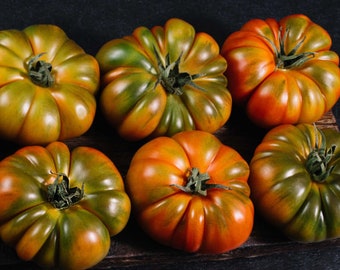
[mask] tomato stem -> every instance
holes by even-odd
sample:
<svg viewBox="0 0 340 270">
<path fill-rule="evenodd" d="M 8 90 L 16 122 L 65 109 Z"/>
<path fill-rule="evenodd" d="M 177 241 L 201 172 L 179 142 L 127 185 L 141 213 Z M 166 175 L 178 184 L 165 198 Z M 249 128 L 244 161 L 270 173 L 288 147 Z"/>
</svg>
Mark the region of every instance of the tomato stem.
<svg viewBox="0 0 340 270">
<path fill-rule="evenodd" d="M 315 54 L 312 52 L 303 52 L 299 54 L 295 54 L 301 46 L 305 40 L 305 37 L 300 40 L 296 45 L 290 52 L 286 53 L 284 45 L 288 35 L 289 29 L 286 29 L 282 37 L 282 30 L 280 27 L 279 34 L 279 42 L 280 48 L 278 49 L 273 42 L 273 41 L 267 38 L 265 39 L 269 42 L 273 48 L 275 52 L 276 58 L 276 66 L 281 69 L 290 69 L 295 68 L 300 66 L 310 59 L 313 58 Z"/>
<path fill-rule="evenodd" d="M 205 196 L 207 195 L 207 190 L 211 188 L 217 188 L 226 189 L 230 190 L 231 188 L 218 184 L 208 184 L 207 181 L 211 179 L 208 173 L 200 173 L 198 169 L 198 168 L 193 167 L 190 171 L 189 169 L 189 174 L 187 178 L 187 182 L 185 186 L 177 185 L 178 184 L 173 184 L 170 186 L 174 186 L 183 191 L 188 193 L 199 194 Z"/>
<path fill-rule="evenodd" d="M 69 183 L 69 178 L 63 173 L 55 173 L 51 172 L 51 174 L 55 174 L 56 178 L 53 183 L 47 186 L 47 199 L 55 208 L 62 209 L 67 208 L 75 204 L 83 198 L 84 194 L 84 182 L 82 185 L 81 189 L 77 187 L 70 188 Z"/>
<path fill-rule="evenodd" d="M 323 182 L 330 174 L 335 166 L 328 166 L 329 163 L 334 155 L 335 150 L 337 145 L 333 145 L 327 149 L 326 144 L 326 139 L 324 133 L 320 130 L 314 125 L 315 129 L 315 138 L 316 136 L 315 148 L 309 154 L 307 158 L 306 165 L 307 169 L 311 176 L 313 180 L 319 182 Z M 321 133 L 321 145 L 319 146 L 317 133 Z"/>
<path fill-rule="evenodd" d="M 182 53 L 175 62 L 171 63 L 169 54 L 166 55 L 165 61 L 165 65 L 163 65 L 161 58 L 159 54 L 155 48 L 154 49 L 157 60 L 159 71 L 159 77 L 155 85 L 155 88 L 159 83 L 163 86 L 168 93 L 178 95 L 183 95 L 183 87 L 188 84 L 200 90 L 204 90 L 194 83 L 193 80 L 198 77 L 203 76 L 198 74 L 192 75 L 186 72 L 179 72 L 179 65 L 182 57 Z"/>
<path fill-rule="evenodd" d="M 42 87 L 51 87 L 54 83 L 54 79 L 51 73 L 52 69 L 52 65 L 51 64 L 39 59 L 45 53 L 41 53 L 37 55 L 36 55 L 29 59 L 28 64 L 28 74 L 31 78 L 32 82 Z"/>
</svg>

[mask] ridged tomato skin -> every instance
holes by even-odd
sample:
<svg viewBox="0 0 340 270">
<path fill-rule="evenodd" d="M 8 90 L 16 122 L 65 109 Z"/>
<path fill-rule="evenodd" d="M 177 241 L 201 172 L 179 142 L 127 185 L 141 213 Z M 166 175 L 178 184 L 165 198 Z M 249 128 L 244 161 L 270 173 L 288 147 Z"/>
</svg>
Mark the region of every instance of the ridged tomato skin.
<svg viewBox="0 0 340 270">
<path fill-rule="evenodd" d="M 314 123 L 331 109 L 340 97 L 340 80 L 339 57 L 331 48 L 332 42 L 330 35 L 326 30 L 303 14 L 293 14 L 278 20 L 272 18 L 264 19 L 253 19 L 245 23 L 240 30 L 236 31 L 227 37 L 222 46 L 221 53 L 226 59 L 229 65 L 225 73 L 228 80 L 228 88 L 232 95 L 234 103 L 244 108 L 249 118 L 257 125 L 268 129 L 281 124 Z"/>
<path fill-rule="evenodd" d="M 139 223 L 148 235 L 161 244 L 189 252 L 196 252 L 213 254 L 226 252 L 241 246 L 248 238 L 253 228 L 254 211 L 252 202 L 249 197 L 250 189 L 247 182 L 249 173 L 249 167 L 246 161 L 232 148 L 222 144 L 214 135 L 207 132 L 194 130 L 177 133 L 172 138 L 162 136 L 154 139 L 142 146 L 135 154 L 130 165 L 126 179 L 126 187 L 132 203 L 132 208 Z M 180 189 L 188 184 L 190 177 L 200 171 L 200 176 L 209 175 L 209 180 L 202 184 L 202 192 Z M 205 188 L 206 194 L 202 193 Z"/>
<path fill-rule="evenodd" d="M 26 146 L 4 159 L 0 163 L 0 236 L 3 242 L 15 248 L 18 257 L 26 261 L 31 260 L 45 268 L 72 269 L 87 269 L 95 265 L 107 255 L 110 247 L 110 238 L 123 230 L 127 223 L 130 215 L 131 207 L 130 199 L 126 193 L 123 180 L 117 169 L 110 159 L 101 152 L 93 148 L 80 146 L 70 150 L 63 142 L 53 142 L 45 147 L 41 146 Z M 64 180 L 69 182 L 69 193 L 51 193 L 55 189 L 56 178 L 61 185 Z M 66 183 L 61 190 L 67 189 Z M 67 200 L 61 200 L 62 194 Z M 74 199 L 78 197 L 79 201 Z"/>
<path fill-rule="evenodd" d="M 301 242 L 316 242 L 340 237 L 340 168 L 339 164 L 340 158 L 340 136 L 338 130 L 324 129 L 320 131 L 310 124 L 299 124 L 295 125 L 281 125 L 270 130 L 256 149 L 250 164 L 250 172 L 249 183 L 252 193 L 251 197 L 254 203 L 256 212 L 281 231 L 289 238 Z"/>
<path fill-rule="evenodd" d="M 170 136 L 178 132 L 186 130 L 202 130 L 210 132 L 214 132 L 226 123 L 230 116 L 232 101 L 230 93 L 227 88 L 227 81 L 224 75 L 227 65 L 226 61 L 220 54 L 220 49 L 218 44 L 208 33 L 196 32 L 193 26 L 179 18 L 172 18 L 167 21 L 164 26 L 155 26 L 150 29 L 143 26 L 136 28 L 131 35 L 109 41 L 100 48 L 96 55 L 102 75 L 102 86 L 103 90 L 100 96 L 100 107 L 105 117 L 123 138 L 134 141 L 163 135 Z"/>
<path fill-rule="evenodd" d="M 0 71 L 1 75 L 0 82 L 0 137 L 24 145 L 46 145 L 50 142 L 72 138 L 82 135 L 89 129 L 93 122 L 97 106 L 95 96 L 99 88 L 100 73 L 98 63 L 94 57 L 85 53 L 83 49 L 67 36 L 61 28 L 55 25 L 46 24 L 30 25 L 22 30 L 11 29 L 0 31 Z"/>
</svg>

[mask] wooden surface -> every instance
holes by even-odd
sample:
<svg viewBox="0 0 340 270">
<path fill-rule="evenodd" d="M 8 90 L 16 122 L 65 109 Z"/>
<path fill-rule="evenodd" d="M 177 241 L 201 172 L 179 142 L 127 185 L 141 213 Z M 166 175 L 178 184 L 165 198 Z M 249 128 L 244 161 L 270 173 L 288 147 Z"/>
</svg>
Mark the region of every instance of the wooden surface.
<svg viewBox="0 0 340 270">
<path fill-rule="evenodd" d="M 93 268 L 96 269 L 185 269 L 237 269 L 241 268 L 246 269 L 273 269 L 314 269 L 325 266 L 329 269 L 335 269 L 340 261 L 340 239 L 308 244 L 299 244 L 288 240 L 277 231 L 264 222 L 261 218 L 256 216 L 253 232 L 247 242 L 237 249 L 230 252 L 218 255 L 189 254 L 159 245 L 142 232 L 131 216 L 127 227 L 117 236 L 113 238 L 111 248 L 106 258 Z M 100 150 L 110 157 L 125 178 L 129 163 L 134 153 L 144 142 L 137 142 L 133 143 L 125 141 L 117 136 L 114 131 L 110 130 L 99 114 L 90 130 L 81 137 L 65 141 L 71 148 L 82 145 L 94 147 Z M 215 134 L 222 142 L 234 148 L 249 162 L 255 148 L 260 142 L 266 131 L 258 128 L 251 124 L 243 114 L 238 111 L 234 110 L 230 119 L 225 126 Z M 14 251 L 0 242 L 0 269 L 38 269 L 35 264 L 19 261 Z M 0 159 L 14 153 L 20 146 L 0 140 L 1 150 Z M 334 116 L 330 111 L 317 124 L 320 128 L 330 127 L 338 130 Z"/>
</svg>

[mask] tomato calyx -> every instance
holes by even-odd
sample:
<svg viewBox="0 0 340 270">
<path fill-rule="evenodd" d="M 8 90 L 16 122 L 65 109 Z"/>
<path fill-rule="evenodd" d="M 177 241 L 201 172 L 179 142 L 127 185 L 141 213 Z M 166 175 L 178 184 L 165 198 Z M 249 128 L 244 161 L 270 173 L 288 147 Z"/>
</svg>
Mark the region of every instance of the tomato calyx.
<svg viewBox="0 0 340 270">
<path fill-rule="evenodd" d="M 84 194 L 84 182 L 82 185 L 81 189 L 77 187 L 70 188 L 69 182 L 69 178 L 63 173 L 56 173 L 50 172 L 51 174 L 55 174 L 56 178 L 53 183 L 47 186 L 47 200 L 56 208 L 60 209 L 64 209 L 69 207 L 77 203 L 83 198 Z"/>
<path fill-rule="evenodd" d="M 32 81 L 34 83 L 42 87 L 51 87 L 54 83 L 54 79 L 51 73 L 52 71 L 52 66 L 51 64 L 39 59 L 43 55 L 46 53 L 41 53 L 37 55 L 36 55 L 29 59 L 28 64 L 28 74 Z"/>
<path fill-rule="evenodd" d="M 267 41 L 269 41 L 275 52 L 276 58 L 276 64 L 277 68 L 282 69 L 289 69 L 296 68 L 300 66 L 310 59 L 314 57 L 315 54 L 312 52 L 303 52 L 299 54 L 296 54 L 297 51 L 301 46 L 305 40 L 305 37 L 302 38 L 290 52 L 286 53 L 284 46 L 289 30 L 287 28 L 282 37 L 282 30 L 280 27 L 279 34 L 279 42 L 280 48 L 277 48 L 274 44 L 270 39 L 266 38 Z"/>
<path fill-rule="evenodd" d="M 320 147 L 318 141 L 316 138 L 315 148 L 309 154 L 307 158 L 306 165 L 307 169 L 311 176 L 314 181 L 319 182 L 324 182 L 330 174 L 334 168 L 334 166 L 328 166 L 329 163 L 334 155 L 335 150 L 337 145 L 333 145 L 327 149 L 326 144 L 326 139 L 324 133 L 320 130 L 315 127 L 316 135 L 318 131 L 321 135 L 321 143 Z"/>
<path fill-rule="evenodd" d="M 182 53 L 175 62 L 171 63 L 169 54 L 166 55 L 165 61 L 165 65 L 162 64 L 161 58 L 155 48 L 155 53 L 157 60 L 159 71 L 159 76 L 157 81 L 155 87 L 159 84 L 163 86 L 168 93 L 178 95 L 183 95 L 183 87 L 188 84 L 198 89 L 203 90 L 192 81 L 202 75 L 197 74 L 191 75 L 186 72 L 179 72 L 179 65 L 182 57 Z"/>
<path fill-rule="evenodd" d="M 187 182 L 185 186 L 183 186 L 175 184 L 170 185 L 170 186 L 174 186 L 183 191 L 187 193 L 197 194 L 205 196 L 207 195 L 207 190 L 213 188 L 217 188 L 230 190 L 231 188 L 223 185 L 217 184 L 208 184 L 207 181 L 211 179 L 208 173 L 200 173 L 198 169 L 198 168 L 193 167 L 193 168 L 189 170 L 189 173 L 187 178 Z"/>
</svg>

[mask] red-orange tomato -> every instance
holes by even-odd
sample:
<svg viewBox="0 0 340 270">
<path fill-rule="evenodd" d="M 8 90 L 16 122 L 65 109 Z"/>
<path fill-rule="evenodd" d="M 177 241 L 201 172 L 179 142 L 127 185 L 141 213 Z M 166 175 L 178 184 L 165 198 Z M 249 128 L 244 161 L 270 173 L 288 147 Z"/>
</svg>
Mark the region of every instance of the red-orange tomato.
<svg viewBox="0 0 340 270">
<path fill-rule="evenodd" d="M 202 131 L 185 131 L 170 137 L 159 137 L 148 142 L 137 151 L 131 162 L 126 179 L 126 188 L 132 202 L 132 207 L 141 226 L 153 239 L 164 245 L 189 252 L 212 253 L 222 253 L 237 248 L 247 240 L 252 230 L 254 215 L 253 204 L 249 197 L 250 191 L 247 181 L 249 174 L 249 167 L 246 161 L 234 149 L 223 144 L 212 134 Z"/>
<path fill-rule="evenodd" d="M 327 31 L 304 15 L 296 14 L 285 17 L 279 21 L 272 19 L 254 19 L 247 22 L 240 30 L 233 33 L 226 39 L 222 47 L 221 52 L 228 62 L 228 67 L 226 74 L 228 81 L 228 87 L 236 104 L 244 106 L 250 119 L 260 126 L 271 127 L 282 124 L 311 123 L 320 119 L 325 112 L 329 111 L 337 101 L 340 95 L 340 82 L 339 57 L 335 52 L 331 51 L 331 39 Z"/>
</svg>

